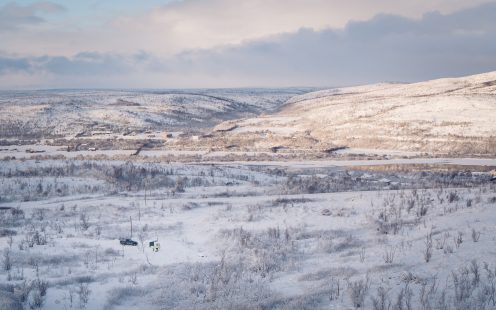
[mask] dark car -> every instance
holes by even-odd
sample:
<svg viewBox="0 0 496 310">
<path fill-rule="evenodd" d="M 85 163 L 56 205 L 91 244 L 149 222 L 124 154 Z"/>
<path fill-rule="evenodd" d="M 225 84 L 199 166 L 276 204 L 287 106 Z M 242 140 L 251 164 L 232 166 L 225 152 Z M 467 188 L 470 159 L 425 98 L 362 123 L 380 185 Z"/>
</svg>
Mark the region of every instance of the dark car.
<svg viewBox="0 0 496 310">
<path fill-rule="evenodd" d="M 122 245 L 137 246 L 138 244 L 139 243 L 131 239 L 120 239 L 120 244 Z"/>
</svg>

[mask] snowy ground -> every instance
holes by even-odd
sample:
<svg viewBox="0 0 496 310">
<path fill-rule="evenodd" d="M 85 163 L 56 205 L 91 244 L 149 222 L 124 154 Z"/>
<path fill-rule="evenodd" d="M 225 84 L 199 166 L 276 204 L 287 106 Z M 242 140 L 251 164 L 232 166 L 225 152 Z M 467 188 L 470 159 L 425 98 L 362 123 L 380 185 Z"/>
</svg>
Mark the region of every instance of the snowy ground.
<svg viewBox="0 0 496 310">
<path fill-rule="evenodd" d="M 496 172 L 494 124 L 495 72 L 483 75 L 406 85 L 383 84 L 309 93 L 311 89 L 282 89 L 103 91 L 0 92 L 0 309 L 383 309 L 496 309 L 496 182 L 492 179 Z M 138 246 L 122 246 L 118 240 L 130 237 Z M 162 245 L 157 253 L 147 245 L 154 240 Z"/>
<path fill-rule="evenodd" d="M 236 163 L 220 165 L 151 163 L 145 162 L 64 160 L 26 161 L 10 160 L 0 166 L 1 181 L 0 206 L 2 265 L 0 276 L 3 304 L 49 309 L 128 309 L 138 307 L 166 309 L 265 308 L 292 309 L 332 309 L 373 308 L 381 302 L 391 305 L 401 303 L 402 309 L 426 307 L 448 309 L 492 309 L 495 304 L 496 238 L 496 186 L 491 182 L 487 167 L 470 162 L 471 171 L 383 171 L 305 164 L 265 166 Z M 120 246 L 118 238 L 131 237 L 131 219 L 133 228 L 132 237 L 139 246 Z M 155 239 L 161 243 L 160 252 L 154 252 L 146 245 Z"/>
</svg>

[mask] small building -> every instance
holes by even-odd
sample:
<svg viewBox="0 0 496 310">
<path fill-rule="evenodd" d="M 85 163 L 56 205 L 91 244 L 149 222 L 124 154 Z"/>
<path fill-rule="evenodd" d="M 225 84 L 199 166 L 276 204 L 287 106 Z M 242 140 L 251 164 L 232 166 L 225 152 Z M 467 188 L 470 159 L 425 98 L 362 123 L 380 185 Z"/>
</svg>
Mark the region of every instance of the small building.
<svg viewBox="0 0 496 310">
<path fill-rule="evenodd" d="M 154 252 L 158 252 L 160 248 L 160 244 L 156 239 L 155 241 L 151 241 L 149 242 L 149 246 Z"/>
</svg>

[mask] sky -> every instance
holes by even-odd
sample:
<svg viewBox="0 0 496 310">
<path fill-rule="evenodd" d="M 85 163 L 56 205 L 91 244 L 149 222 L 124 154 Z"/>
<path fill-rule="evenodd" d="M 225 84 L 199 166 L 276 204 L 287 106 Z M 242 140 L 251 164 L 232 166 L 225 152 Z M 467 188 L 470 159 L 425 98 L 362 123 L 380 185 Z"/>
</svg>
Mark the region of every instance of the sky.
<svg viewBox="0 0 496 310">
<path fill-rule="evenodd" d="M 0 0 L 0 89 L 81 88 L 170 88 L 328 86 L 342 86 L 381 82 L 412 82 L 442 77 L 468 75 L 496 70 L 496 1 L 478 0 L 350 0 L 346 1 L 328 0 L 56 0 L 47 1 L 27 0 L 10 1 Z"/>
</svg>

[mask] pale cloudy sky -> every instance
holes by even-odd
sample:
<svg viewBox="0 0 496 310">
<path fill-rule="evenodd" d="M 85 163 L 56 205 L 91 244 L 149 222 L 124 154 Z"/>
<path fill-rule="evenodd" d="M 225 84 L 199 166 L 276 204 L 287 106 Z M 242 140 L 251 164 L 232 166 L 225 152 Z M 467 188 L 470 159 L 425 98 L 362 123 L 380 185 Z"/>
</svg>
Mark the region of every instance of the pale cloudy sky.
<svg viewBox="0 0 496 310">
<path fill-rule="evenodd" d="M 496 70 L 496 2 L 473 0 L 421 0 L 415 1 L 393 0 L 172 0 L 60 0 L 44 1 L 28 0 L 10 1 L 0 0 L 0 89 L 31 88 L 138 88 L 288 86 L 323 86 L 346 85 L 385 81 L 413 81 L 444 76 L 456 76 Z"/>
</svg>

